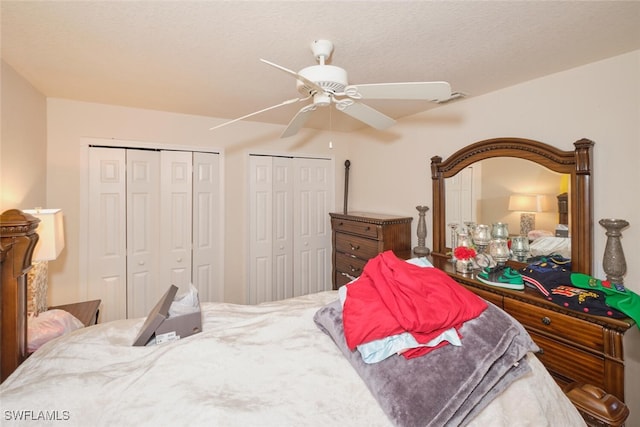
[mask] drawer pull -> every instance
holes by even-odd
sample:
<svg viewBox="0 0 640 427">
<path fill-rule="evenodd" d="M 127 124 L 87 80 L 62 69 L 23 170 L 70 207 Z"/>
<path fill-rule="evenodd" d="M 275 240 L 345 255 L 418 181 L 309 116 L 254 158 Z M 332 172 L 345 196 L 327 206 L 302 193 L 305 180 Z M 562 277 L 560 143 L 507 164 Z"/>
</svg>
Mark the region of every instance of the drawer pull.
<svg viewBox="0 0 640 427">
<path fill-rule="evenodd" d="M 548 326 L 549 325 L 551 324 L 551 319 L 548 317 L 546 316 L 541 319 L 541 320 L 543 324 Z"/>
<path fill-rule="evenodd" d="M 354 245 L 351 243 L 349 243 L 349 244 L 351 248 L 351 250 L 359 250 L 360 248 L 360 246 L 358 245 Z"/>
<path fill-rule="evenodd" d="M 351 280 L 355 280 L 357 278 L 354 276 L 352 276 L 346 273 L 342 272 L 338 273 L 342 275 L 342 276 L 346 277 Z"/>
<path fill-rule="evenodd" d="M 351 265 L 349 265 L 349 269 L 350 269 L 352 273 L 359 272 L 360 270 L 360 268 L 355 267 Z"/>
<path fill-rule="evenodd" d="M 539 348 L 539 351 L 537 353 L 540 355 L 544 355 L 544 350 L 543 348 Z"/>
</svg>

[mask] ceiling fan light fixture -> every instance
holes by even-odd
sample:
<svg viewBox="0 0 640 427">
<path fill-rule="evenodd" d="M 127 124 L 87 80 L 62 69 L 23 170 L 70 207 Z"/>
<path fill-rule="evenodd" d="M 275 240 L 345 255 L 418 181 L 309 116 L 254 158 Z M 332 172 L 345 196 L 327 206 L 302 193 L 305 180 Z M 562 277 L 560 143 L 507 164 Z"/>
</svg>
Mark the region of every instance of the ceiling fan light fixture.
<svg viewBox="0 0 640 427">
<path fill-rule="evenodd" d="M 299 71 L 298 74 L 315 83 L 327 91 L 334 93 L 342 93 L 347 85 L 348 84 L 347 73 L 344 69 L 336 66 L 328 65 L 313 65 L 305 68 Z M 298 91 L 303 94 L 306 95 L 310 94 L 314 89 L 307 86 L 304 82 L 297 80 L 296 83 Z"/>
<path fill-rule="evenodd" d="M 331 96 L 325 92 L 321 93 L 317 93 L 313 95 L 313 103 L 314 105 L 323 107 L 328 106 L 331 104 Z"/>
</svg>

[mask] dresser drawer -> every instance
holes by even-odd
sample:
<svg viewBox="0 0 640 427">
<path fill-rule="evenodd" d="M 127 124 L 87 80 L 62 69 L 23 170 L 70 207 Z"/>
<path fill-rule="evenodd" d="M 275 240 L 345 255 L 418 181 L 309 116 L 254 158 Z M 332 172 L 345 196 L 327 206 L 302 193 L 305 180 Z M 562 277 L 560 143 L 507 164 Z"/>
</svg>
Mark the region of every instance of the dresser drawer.
<svg viewBox="0 0 640 427">
<path fill-rule="evenodd" d="M 353 277 L 357 277 L 361 275 L 367 260 L 352 257 L 343 253 L 336 253 L 336 271 L 339 273 L 345 273 Z"/>
<path fill-rule="evenodd" d="M 375 239 L 379 238 L 378 233 L 378 227 L 374 224 L 350 220 L 338 218 L 332 218 L 332 227 L 334 231 L 338 232 L 342 232 L 361 235 L 367 237 Z"/>
<path fill-rule="evenodd" d="M 541 350 L 536 356 L 542 361 L 546 368 L 554 374 L 562 377 L 563 383 L 577 381 L 588 383 L 604 389 L 606 389 L 605 378 L 605 365 L 604 358 L 563 344 L 531 331 L 530 332 L 531 337 Z"/>
<path fill-rule="evenodd" d="M 379 253 L 378 248 L 379 243 L 378 241 L 343 233 L 336 233 L 335 238 L 335 250 L 341 252 L 352 255 L 361 259 L 366 260 L 376 256 Z"/>
<path fill-rule="evenodd" d="M 565 339 L 574 343 L 582 345 L 598 352 L 604 352 L 604 334 L 601 326 L 540 307 L 534 306 L 512 299 L 504 298 L 504 309 L 521 323 L 528 329 L 532 329 Z"/>
</svg>

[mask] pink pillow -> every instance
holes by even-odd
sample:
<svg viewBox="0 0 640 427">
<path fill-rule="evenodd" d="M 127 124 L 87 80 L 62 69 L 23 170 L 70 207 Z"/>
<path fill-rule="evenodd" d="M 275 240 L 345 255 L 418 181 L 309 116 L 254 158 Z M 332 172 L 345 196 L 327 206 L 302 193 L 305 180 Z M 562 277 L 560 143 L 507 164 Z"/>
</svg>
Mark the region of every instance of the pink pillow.
<svg viewBox="0 0 640 427">
<path fill-rule="evenodd" d="M 28 319 L 27 342 L 28 353 L 34 352 L 44 344 L 51 340 L 80 328 L 84 327 L 82 322 L 69 313 L 63 310 L 54 309 L 43 312 L 36 316 L 30 316 Z"/>
</svg>

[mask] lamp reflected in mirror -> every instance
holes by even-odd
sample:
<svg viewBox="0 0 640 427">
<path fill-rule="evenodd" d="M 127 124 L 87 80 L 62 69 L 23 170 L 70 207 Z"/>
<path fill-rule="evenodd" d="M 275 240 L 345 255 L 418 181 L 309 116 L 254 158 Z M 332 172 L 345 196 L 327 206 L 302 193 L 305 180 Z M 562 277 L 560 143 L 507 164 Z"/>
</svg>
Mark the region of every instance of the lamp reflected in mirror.
<svg viewBox="0 0 640 427">
<path fill-rule="evenodd" d="M 509 211 L 517 211 L 521 212 L 520 221 L 520 235 L 527 236 L 529 232 L 535 229 L 535 214 L 543 211 L 543 204 L 544 198 L 542 195 L 528 194 L 514 194 L 510 196 L 508 208 Z"/>
</svg>

